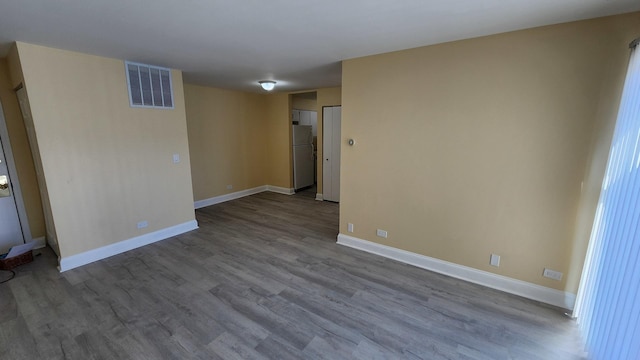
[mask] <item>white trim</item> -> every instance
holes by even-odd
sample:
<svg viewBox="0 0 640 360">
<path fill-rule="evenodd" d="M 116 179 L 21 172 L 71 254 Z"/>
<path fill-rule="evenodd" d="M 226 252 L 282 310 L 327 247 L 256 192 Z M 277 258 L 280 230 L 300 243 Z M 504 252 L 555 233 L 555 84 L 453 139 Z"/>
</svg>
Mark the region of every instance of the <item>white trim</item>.
<svg viewBox="0 0 640 360">
<path fill-rule="evenodd" d="M 4 112 L 1 101 L 0 104 L 0 139 L 4 146 L 4 155 L 6 160 L 12 188 L 13 192 L 14 201 L 16 205 L 19 220 L 21 227 L 24 243 L 32 241 L 32 236 L 23 197 L 18 174 L 15 165 L 10 138 L 6 124 L 6 120 L 4 116 Z"/>
<path fill-rule="evenodd" d="M 571 293 L 550 288 L 472 268 L 403 250 L 364 240 L 343 234 L 339 234 L 337 238 L 338 244 L 385 257 L 418 267 L 502 291 L 570 310 L 574 307 L 576 295 Z"/>
<path fill-rule="evenodd" d="M 270 185 L 266 185 L 266 190 L 272 192 L 288 195 L 291 195 L 295 194 L 295 190 L 292 188 L 287 188 L 274 186 Z"/>
<path fill-rule="evenodd" d="M 235 192 L 210 198 L 202 200 L 194 201 L 194 208 L 197 209 L 221 203 L 228 201 L 263 192 L 267 190 L 267 185 L 262 186 Z"/>
<path fill-rule="evenodd" d="M 206 199 L 200 200 L 194 202 L 194 208 L 197 209 L 221 203 L 228 201 L 233 200 L 267 191 L 274 192 L 287 195 L 292 195 L 295 193 L 293 189 L 286 188 L 268 185 L 264 185 L 257 187 L 253 188 L 239 191 Z"/>
<path fill-rule="evenodd" d="M 47 243 L 46 244 L 46 239 L 43 235 L 43 237 L 40 237 L 32 239 L 30 242 L 34 242 L 35 243 L 34 248 L 36 248 L 37 249 L 46 247 Z"/>
<path fill-rule="evenodd" d="M 78 254 L 66 257 L 60 259 L 58 269 L 62 272 L 88 264 L 97 261 L 137 248 L 166 239 L 198 228 L 197 221 L 193 220 L 187 222 L 156 231 L 91 250 Z"/>
<path fill-rule="evenodd" d="M 323 201 L 323 194 L 321 193 L 316 193 L 316 195 L 315 200 L 322 201 Z"/>
</svg>

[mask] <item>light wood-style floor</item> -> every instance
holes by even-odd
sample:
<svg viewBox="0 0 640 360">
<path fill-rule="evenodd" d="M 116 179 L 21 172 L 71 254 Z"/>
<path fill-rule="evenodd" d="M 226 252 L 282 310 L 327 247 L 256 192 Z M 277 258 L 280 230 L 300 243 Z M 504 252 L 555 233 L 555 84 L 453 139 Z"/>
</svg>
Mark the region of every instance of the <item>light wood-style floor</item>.
<svg viewBox="0 0 640 360">
<path fill-rule="evenodd" d="M 196 211 L 200 229 L 60 274 L 51 250 L 41 250 L 34 263 L 19 267 L 16 278 L 0 286 L 0 359 L 394 359 L 583 359 L 581 341 L 575 324 L 562 315 L 561 310 L 334 244 L 338 227 L 338 204 L 314 201 L 310 197 L 262 193 Z"/>
</svg>

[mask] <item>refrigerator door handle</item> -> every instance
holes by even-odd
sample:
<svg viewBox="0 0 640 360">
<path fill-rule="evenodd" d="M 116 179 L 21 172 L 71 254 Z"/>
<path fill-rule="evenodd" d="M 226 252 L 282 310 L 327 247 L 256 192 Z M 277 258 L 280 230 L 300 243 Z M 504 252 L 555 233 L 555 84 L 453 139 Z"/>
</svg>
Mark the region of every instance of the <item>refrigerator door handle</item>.
<svg viewBox="0 0 640 360">
<path fill-rule="evenodd" d="M 314 158 L 314 153 L 315 149 L 313 143 L 310 144 L 311 148 L 311 160 L 315 159 Z"/>
</svg>

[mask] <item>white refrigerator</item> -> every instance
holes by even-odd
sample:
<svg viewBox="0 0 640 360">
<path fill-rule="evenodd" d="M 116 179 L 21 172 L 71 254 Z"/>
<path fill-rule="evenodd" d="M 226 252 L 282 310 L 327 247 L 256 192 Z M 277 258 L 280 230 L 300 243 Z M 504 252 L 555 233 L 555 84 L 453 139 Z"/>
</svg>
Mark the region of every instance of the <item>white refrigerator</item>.
<svg viewBox="0 0 640 360">
<path fill-rule="evenodd" d="M 293 125 L 293 134 L 292 138 L 293 142 L 293 161 L 294 183 L 294 189 L 297 190 L 314 184 L 314 152 L 312 126 L 306 125 Z"/>
</svg>

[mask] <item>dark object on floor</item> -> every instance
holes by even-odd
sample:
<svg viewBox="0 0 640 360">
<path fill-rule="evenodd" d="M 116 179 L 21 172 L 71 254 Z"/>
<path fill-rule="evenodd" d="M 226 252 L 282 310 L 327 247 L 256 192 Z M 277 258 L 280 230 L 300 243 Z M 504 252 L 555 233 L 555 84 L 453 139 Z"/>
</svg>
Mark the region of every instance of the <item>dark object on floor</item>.
<svg viewBox="0 0 640 360">
<path fill-rule="evenodd" d="M 31 250 L 20 255 L 7 259 L 0 259 L 0 270 L 10 270 L 18 266 L 29 263 L 33 261 L 33 255 Z"/>
<path fill-rule="evenodd" d="M 16 273 L 12 270 L 0 270 L 2 272 L 8 272 L 10 277 L 4 278 L 4 276 L 0 276 L 0 284 L 5 283 L 11 280 L 15 277 Z"/>
</svg>

